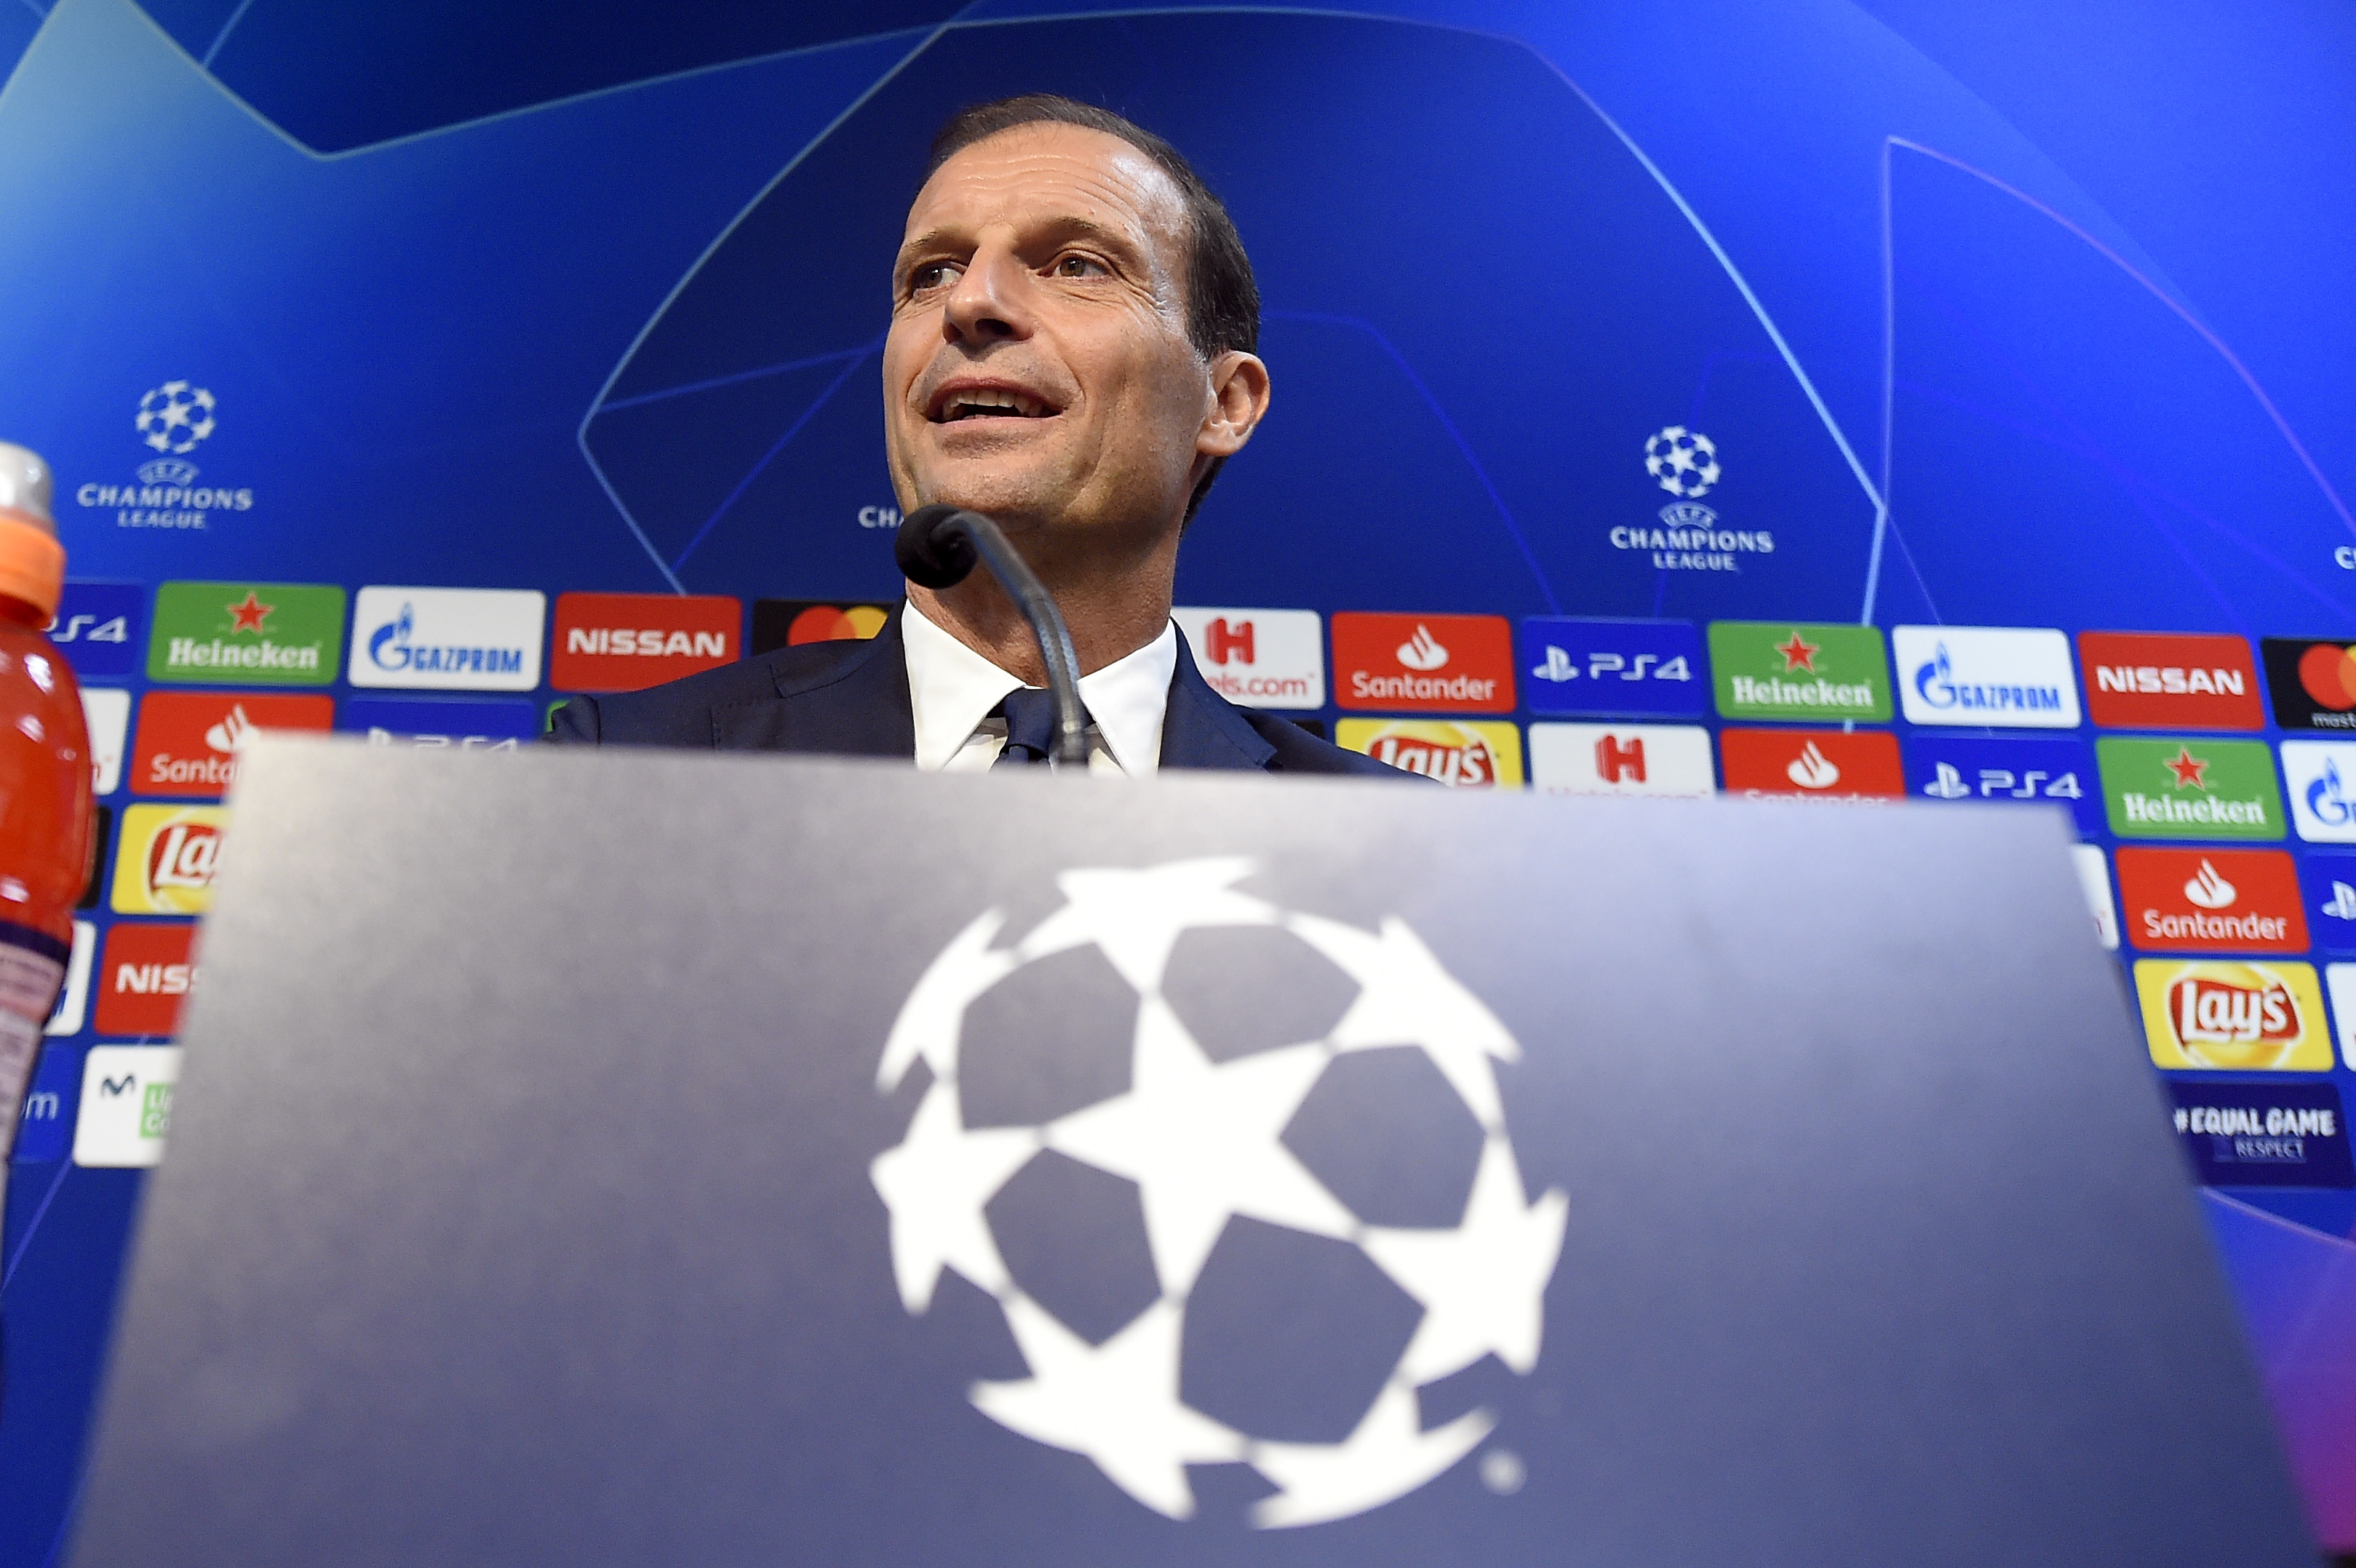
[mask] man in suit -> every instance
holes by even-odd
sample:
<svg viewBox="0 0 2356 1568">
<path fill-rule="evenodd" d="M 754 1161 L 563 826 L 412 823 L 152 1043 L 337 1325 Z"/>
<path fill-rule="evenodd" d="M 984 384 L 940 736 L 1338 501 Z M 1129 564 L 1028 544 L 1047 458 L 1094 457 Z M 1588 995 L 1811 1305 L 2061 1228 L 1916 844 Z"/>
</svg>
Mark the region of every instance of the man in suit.
<svg viewBox="0 0 2356 1568">
<path fill-rule="evenodd" d="M 1202 679 L 1170 618 L 1179 539 L 1226 459 L 1242 448 L 1269 407 L 1269 376 L 1256 354 L 1259 304 L 1248 261 L 1228 215 L 1174 148 L 1119 116 L 1062 98 L 1033 94 L 961 111 L 935 137 L 928 177 L 912 206 L 893 274 L 893 317 L 884 361 L 887 460 L 902 508 L 945 501 L 992 516 L 1051 591 L 1071 628 L 1089 722 L 1090 770 L 1143 778 L 1164 767 L 1408 777 L 1280 720 L 1230 705 Z M 919 768 L 963 771 L 1044 761 L 1054 714 L 1030 626 L 986 570 L 945 591 L 909 585 L 906 601 L 873 639 L 798 646 L 630 695 L 575 698 L 554 715 L 553 741 L 913 757 Z"/>
</svg>

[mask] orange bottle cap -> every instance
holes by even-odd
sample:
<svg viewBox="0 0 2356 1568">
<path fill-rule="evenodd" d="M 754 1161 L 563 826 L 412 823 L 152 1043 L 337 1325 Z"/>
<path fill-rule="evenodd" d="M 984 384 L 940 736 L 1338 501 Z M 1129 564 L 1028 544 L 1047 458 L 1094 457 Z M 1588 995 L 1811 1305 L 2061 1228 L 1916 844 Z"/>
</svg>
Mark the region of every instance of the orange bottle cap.
<svg viewBox="0 0 2356 1568">
<path fill-rule="evenodd" d="M 0 594 L 28 603 L 47 617 L 53 617 L 60 598 L 66 562 L 66 553 L 56 538 L 50 505 L 54 481 L 47 463 L 27 447 L 0 442 Z"/>
</svg>

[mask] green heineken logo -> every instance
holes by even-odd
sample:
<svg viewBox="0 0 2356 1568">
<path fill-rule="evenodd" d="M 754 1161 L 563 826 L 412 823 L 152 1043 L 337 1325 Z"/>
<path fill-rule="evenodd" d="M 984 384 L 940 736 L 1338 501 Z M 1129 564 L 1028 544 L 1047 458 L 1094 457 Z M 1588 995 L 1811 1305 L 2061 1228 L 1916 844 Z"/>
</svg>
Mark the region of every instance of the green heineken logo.
<svg viewBox="0 0 2356 1568">
<path fill-rule="evenodd" d="M 2110 830 L 2120 838 L 2280 839 L 2285 834 L 2273 758 L 2264 742 L 2104 738 L 2096 743 Z"/>
<path fill-rule="evenodd" d="M 174 1087 L 172 1083 L 150 1083 L 145 1090 L 139 1118 L 139 1135 L 144 1138 L 161 1139 L 167 1135 L 170 1108 Z"/>
<path fill-rule="evenodd" d="M 1888 721 L 1893 709 L 1881 631 L 1871 626 L 1722 621 L 1710 623 L 1708 632 L 1718 712 L 1722 717 L 1748 719 Z"/>
<path fill-rule="evenodd" d="M 337 678 L 347 597 L 340 586 L 209 582 L 167 582 L 158 588 L 148 660 L 148 677 L 158 682 L 252 684 L 327 685 Z"/>
</svg>

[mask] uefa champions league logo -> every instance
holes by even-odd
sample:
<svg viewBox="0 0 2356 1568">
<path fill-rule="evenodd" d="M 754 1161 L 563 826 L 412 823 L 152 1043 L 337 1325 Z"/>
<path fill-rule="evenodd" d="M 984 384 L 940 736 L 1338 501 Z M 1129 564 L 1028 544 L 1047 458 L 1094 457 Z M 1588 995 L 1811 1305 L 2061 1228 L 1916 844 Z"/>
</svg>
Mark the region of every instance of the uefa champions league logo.
<svg viewBox="0 0 2356 1568">
<path fill-rule="evenodd" d="M 1714 488 L 1722 477 L 1715 446 L 1708 436 L 1679 425 L 1670 425 L 1651 435 L 1645 443 L 1645 467 L 1663 489 L 1687 499 L 1697 499 Z"/>
<path fill-rule="evenodd" d="M 216 400 L 209 391 L 185 381 L 172 381 L 144 394 L 134 423 L 145 444 L 159 453 L 187 454 L 214 432 Z"/>
<path fill-rule="evenodd" d="M 889 1034 L 877 1076 L 880 1092 L 895 1090 L 921 1061 L 932 1077 L 902 1142 L 873 1161 L 872 1177 L 889 1211 L 893 1268 L 907 1312 L 926 1314 L 946 1269 L 994 1295 L 1031 1375 L 972 1387 L 971 1403 L 1011 1432 L 1085 1456 L 1133 1499 L 1173 1520 L 1194 1514 L 1188 1464 L 1247 1462 L 1278 1489 L 1252 1507 L 1259 1529 L 1310 1525 L 1359 1514 L 1413 1491 L 1455 1466 L 1493 1431 L 1494 1414 L 1478 1408 L 1426 1429 L 1417 1391 L 1494 1355 L 1515 1373 L 1530 1372 L 1541 1348 L 1544 1295 L 1563 1246 L 1569 1200 L 1560 1190 L 1528 1198 L 1507 1133 L 1494 1063 L 1519 1059 L 1519 1047 L 1497 1019 L 1395 918 L 1373 930 L 1278 908 L 1233 886 L 1258 866 L 1226 856 L 1128 869 L 1073 869 L 1056 878 L 1066 902 L 1012 946 L 995 946 L 1006 916 L 987 911 L 949 942 L 918 980 Z M 1339 1442 L 1271 1441 L 1210 1417 L 1182 1399 L 1182 1346 L 1190 1295 L 1232 1216 L 1354 1245 L 1422 1310 L 1385 1384 Z M 1462 1213 L 1452 1225 L 1430 1229 L 1369 1225 L 1351 1211 L 1281 1140 L 1288 1123 L 1336 1058 L 1389 1047 L 1419 1049 L 1481 1129 L 1479 1159 Z M 960 1036 L 969 1005 L 1026 964 L 1092 945 L 1136 995 L 1129 1089 L 1033 1126 L 969 1126 L 960 1090 Z M 1159 1298 L 1096 1345 L 1020 1287 L 1002 1255 L 986 1208 L 1024 1165 L 1047 1150 L 1138 1185 Z M 1188 930 L 1258 927 L 1291 934 L 1348 977 L 1355 993 L 1324 1037 L 1221 1059 L 1194 1037 L 1162 991 L 1173 950 Z M 1483 1479 L 1500 1473 L 1518 1484 L 1519 1461 L 1500 1449 L 1483 1459 Z"/>
</svg>

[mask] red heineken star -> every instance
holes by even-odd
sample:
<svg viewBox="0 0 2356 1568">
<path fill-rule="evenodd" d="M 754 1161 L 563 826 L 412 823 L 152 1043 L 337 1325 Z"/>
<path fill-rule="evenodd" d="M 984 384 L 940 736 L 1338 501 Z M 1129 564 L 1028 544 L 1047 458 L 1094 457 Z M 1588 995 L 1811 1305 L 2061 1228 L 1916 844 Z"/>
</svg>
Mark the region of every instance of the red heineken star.
<svg viewBox="0 0 2356 1568">
<path fill-rule="evenodd" d="M 261 603 L 253 590 L 250 589 L 242 604 L 225 607 L 233 618 L 232 635 L 243 631 L 262 632 L 265 618 L 275 610 L 276 607 Z"/>
<path fill-rule="evenodd" d="M 2201 777 L 2209 764 L 2206 760 L 2193 757 L 2186 746 L 2180 746 L 2179 756 L 2162 764 L 2175 775 L 2175 788 L 2180 790 L 2187 788 L 2207 789 Z"/>
<path fill-rule="evenodd" d="M 1795 629 L 1787 642 L 1775 648 L 1785 659 L 1785 672 L 1795 671 L 1805 671 L 1812 673 L 1816 672 L 1813 660 L 1822 645 L 1806 642 Z"/>
</svg>

